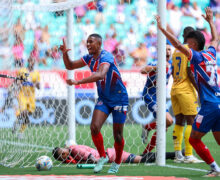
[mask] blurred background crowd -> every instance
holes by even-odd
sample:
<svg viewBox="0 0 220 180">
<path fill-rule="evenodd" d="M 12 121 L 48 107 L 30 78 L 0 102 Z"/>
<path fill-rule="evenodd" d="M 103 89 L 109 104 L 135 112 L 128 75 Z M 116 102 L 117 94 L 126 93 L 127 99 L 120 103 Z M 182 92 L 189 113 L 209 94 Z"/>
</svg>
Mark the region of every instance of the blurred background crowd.
<svg viewBox="0 0 220 180">
<path fill-rule="evenodd" d="M 103 48 L 114 55 L 121 69 L 137 69 L 149 62 L 157 60 L 157 28 L 155 24 L 153 16 L 157 11 L 156 0 L 99 0 L 90 2 L 85 5 L 74 8 L 74 28 L 73 32 L 74 36 L 74 51 L 75 59 L 78 59 L 87 53 L 86 44 L 86 40 L 89 34 L 94 33 L 98 33 L 102 35 L 103 39 Z M 27 11 L 13 10 L 12 21 L 13 38 L 9 41 L 4 39 L 0 39 L 0 69 L 13 69 L 22 60 L 25 64 L 30 56 L 36 60 L 37 64 L 37 69 L 47 70 L 48 69 L 63 69 L 64 67 L 58 48 L 66 34 L 66 11 L 53 12 Z M 167 29 L 183 42 L 182 32 L 185 27 L 189 25 L 203 32 L 208 46 L 211 36 L 209 26 L 204 20 L 201 15 L 204 11 L 205 7 L 209 6 L 214 10 L 215 22 L 219 36 L 220 36 L 220 0 L 167 0 Z M 27 4 L 48 4 L 66 1 L 64 0 L 17 0 L 13 3 L 20 5 Z M 219 67 L 220 65 L 220 45 L 217 51 L 217 61 Z M 0 31 L 4 31 L 4 26 L 1 26 Z M 12 54 L 12 61 L 8 60 Z M 10 31 L 5 31 L 5 33 L 10 33 Z"/>
</svg>

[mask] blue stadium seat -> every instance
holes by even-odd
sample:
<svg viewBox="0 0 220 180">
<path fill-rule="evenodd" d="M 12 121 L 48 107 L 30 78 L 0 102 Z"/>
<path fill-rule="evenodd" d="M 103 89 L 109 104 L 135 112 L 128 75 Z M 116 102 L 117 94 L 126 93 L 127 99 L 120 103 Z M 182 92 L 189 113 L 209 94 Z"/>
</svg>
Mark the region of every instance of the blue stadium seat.
<svg viewBox="0 0 220 180">
<path fill-rule="evenodd" d="M 172 0 L 175 5 L 179 7 L 181 7 L 181 0 Z"/>
<path fill-rule="evenodd" d="M 181 19 L 182 24 L 185 25 L 194 27 L 195 26 L 196 22 L 195 18 L 190 17 L 186 16 L 182 16 Z"/>
<path fill-rule="evenodd" d="M 127 58 L 126 56 L 125 66 L 124 64 L 123 69 L 131 69 L 132 66 L 134 62 L 133 57 L 132 59 L 129 55 Z"/>
<path fill-rule="evenodd" d="M 108 5 L 116 5 L 118 2 L 118 0 L 106 0 Z"/>
<path fill-rule="evenodd" d="M 124 24 L 115 23 L 115 27 L 117 34 L 118 38 L 121 39 L 125 38 L 126 34 L 125 27 L 124 29 Z"/>
<path fill-rule="evenodd" d="M 17 21 L 17 20 L 21 15 L 21 11 L 15 10 L 14 9 L 13 14 L 12 19 L 13 17 L 12 21 L 14 25 Z"/>
<path fill-rule="evenodd" d="M 210 0 L 190 0 L 191 4 L 194 2 L 197 2 L 198 6 L 203 10 L 207 7 L 209 6 Z"/>
<path fill-rule="evenodd" d="M 25 32 L 24 47 L 25 45 L 25 52 L 27 55 L 30 54 L 30 53 L 32 50 L 34 42 L 34 32 L 31 30 L 29 30 Z"/>
<path fill-rule="evenodd" d="M 62 41 L 59 37 L 55 36 L 54 36 L 50 38 L 50 46 L 52 47 L 56 45 L 58 46 L 59 45 L 63 42 Z"/>
<path fill-rule="evenodd" d="M 89 10 L 91 11 L 87 11 L 87 12 L 83 18 L 82 17 L 82 22 L 85 23 L 88 18 L 91 22 L 91 23 L 95 23 L 94 19 L 95 21 L 95 16 L 97 13 L 97 11 L 95 10 Z"/>
</svg>

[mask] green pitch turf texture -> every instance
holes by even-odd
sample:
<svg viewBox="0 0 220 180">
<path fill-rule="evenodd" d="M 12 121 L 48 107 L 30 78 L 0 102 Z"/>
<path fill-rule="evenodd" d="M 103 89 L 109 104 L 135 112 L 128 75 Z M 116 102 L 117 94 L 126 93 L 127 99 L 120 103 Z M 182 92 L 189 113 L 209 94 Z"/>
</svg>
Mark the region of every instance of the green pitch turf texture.
<svg viewBox="0 0 220 180">
<path fill-rule="evenodd" d="M 200 179 L 204 175 L 206 170 L 209 170 L 209 166 L 204 163 L 198 164 L 179 164 L 175 163 L 171 160 L 166 160 L 166 167 L 156 166 L 155 164 L 151 165 L 137 164 L 122 164 L 119 171 L 116 175 L 119 176 L 168 176 L 183 177 L 191 179 Z M 18 167 L 9 168 L 0 165 L 0 175 L 22 175 L 26 174 L 39 175 L 48 175 L 52 174 L 59 175 L 94 175 L 93 170 L 91 169 L 77 169 L 75 165 L 71 165 L 61 164 L 54 161 L 54 166 L 51 171 L 37 171 L 34 166 L 22 168 Z M 124 131 L 124 135 L 126 142 L 124 150 L 126 151 L 130 150 L 131 153 L 137 154 L 141 154 L 145 147 L 140 138 L 141 132 L 141 125 L 132 125 L 126 124 Z M 56 126 L 57 131 L 62 131 L 59 136 L 59 138 L 55 137 L 51 134 L 46 138 L 41 139 L 46 142 L 41 142 L 40 146 L 47 146 L 52 148 L 57 145 L 66 143 L 64 141 L 60 143 L 59 139 L 66 139 L 66 132 L 68 132 L 67 127 L 62 127 Z M 220 149 L 214 139 L 212 133 L 208 133 L 203 139 L 204 142 L 208 147 L 217 163 L 220 165 Z M 77 126 L 77 133 L 76 135 L 78 144 L 82 144 L 91 145 L 91 137 L 87 135 L 89 134 L 89 126 L 85 128 L 85 126 Z M 34 140 L 37 136 L 37 134 L 44 132 L 44 127 L 34 127 L 27 129 L 27 133 L 31 132 L 33 136 L 36 136 L 29 139 L 31 145 L 35 142 Z M 166 150 L 172 152 L 173 148 L 172 134 L 173 126 L 169 128 L 166 137 Z M 104 137 L 112 137 L 112 127 L 107 126 L 103 126 L 102 133 L 106 132 Z M 108 139 L 104 139 L 105 145 L 107 147 L 113 147 L 113 138 Z M 107 175 L 107 171 L 110 165 L 111 164 L 107 164 L 104 168 L 102 172 L 95 175 Z M 31 154 L 29 161 L 35 162 L 36 157 L 39 156 L 39 152 L 36 156 L 34 150 Z M 54 132 L 54 126 L 52 131 L 49 130 L 50 127 L 46 127 L 48 132 Z M 51 154 L 48 149 L 48 151 L 46 154 L 52 158 Z M 1 133 L 8 133 L 7 130 L 1 130 Z M 6 156 L 0 152 L 0 153 L 0 157 Z M 41 155 L 45 155 L 44 151 Z M 219 178 L 211 178 L 214 179 L 220 179 Z"/>
</svg>

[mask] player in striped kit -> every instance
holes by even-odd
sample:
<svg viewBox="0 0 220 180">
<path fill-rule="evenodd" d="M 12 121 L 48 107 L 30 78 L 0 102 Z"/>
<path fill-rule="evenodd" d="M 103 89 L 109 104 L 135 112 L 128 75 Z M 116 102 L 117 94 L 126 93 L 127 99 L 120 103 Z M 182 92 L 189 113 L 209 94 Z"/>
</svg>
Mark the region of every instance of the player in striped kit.
<svg viewBox="0 0 220 180">
<path fill-rule="evenodd" d="M 190 49 L 184 47 L 172 34 L 167 31 L 161 26 L 160 17 L 156 15 L 157 25 L 162 32 L 170 41 L 173 45 L 175 47 L 188 57 L 197 87 L 200 99 L 201 104 L 201 108 L 196 117 L 193 124 L 192 131 L 190 136 L 189 141 L 197 153 L 211 168 L 211 171 L 204 177 L 213 177 L 220 176 L 220 168 L 212 156 L 209 150 L 201 140 L 203 136 L 211 130 L 216 141 L 220 146 L 220 89 L 218 83 L 217 77 L 216 56 L 216 50 L 218 43 L 218 35 L 213 20 L 213 12 L 209 7 L 205 9 L 206 15 L 203 15 L 204 19 L 209 23 L 211 31 L 212 37 L 209 48 L 207 50 L 203 50 L 205 45 L 205 39 L 203 34 L 199 31 L 194 31 L 190 32 L 187 36 L 187 43 Z"/>
<path fill-rule="evenodd" d="M 103 137 L 100 131 L 103 125 L 110 113 L 112 113 L 113 119 L 113 133 L 115 142 L 114 145 L 116 156 L 115 160 L 112 164 L 108 172 L 109 173 L 116 173 L 120 167 L 121 159 L 122 154 L 124 146 L 123 129 L 126 118 L 127 109 L 128 103 L 128 96 L 127 91 L 123 83 L 114 58 L 113 55 L 106 51 L 101 49 L 102 39 L 100 35 L 96 34 L 91 34 L 87 40 L 87 48 L 89 53 L 79 60 L 73 61 L 70 60 L 67 53 L 71 49 L 66 49 L 66 45 L 63 39 L 63 45 L 60 46 L 60 50 L 61 50 L 63 54 L 63 59 L 67 70 L 71 70 L 83 67 L 88 65 L 92 73 L 92 75 L 86 78 L 77 81 L 69 79 L 67 82 L 70 85 L 75 85 L 96 82 L 98 91 L 98 100 L 95 107 L 93 114 L 92 121 L 90 127 L 91 131 L 92 139 L 98 151 L 101 158 L 99 160 L 94 170 L 95 174 L 99 172 L 103 169 L 103 165 L 109 161 L 108 157 L 105 152 L 104 146 Z"/>
<path fill-rule="evenodd" d="M 143 95 L 143 99 L 148 109 L 148 110 L 152 112 L 155 119 L 156 119 L 157 106 L 156 99 L 156 76 L 157 62 L 153 63 L 148 64 L 146 67 L 145 67 L 141 69 L 141 73 L 144 74 L 148 74 L 147 80 L 142 94 Z M 171 47 L 168 43 L 166 46 L 166 63 L 167 78 L 166 76 L 167 83 L 172 71 L 171 67 L 171 63 L 169 61 L 171 57 Z M 145 149 L 143 153 L 144 154 L 145 154 L 152 151 L 156 144 L 156 133 L 155 131 L 149 143 Z M 168 109 L 166 109 L 166 127 L 168 127 L 172 125 L 173 121 L 172 117 L 168 111 Z M 156 129 L 156 122 L 152 122 L 152 123 L 145 125 L 145 128 L 146 130 L 148 134 L 150 130 Z"/>
</svg>

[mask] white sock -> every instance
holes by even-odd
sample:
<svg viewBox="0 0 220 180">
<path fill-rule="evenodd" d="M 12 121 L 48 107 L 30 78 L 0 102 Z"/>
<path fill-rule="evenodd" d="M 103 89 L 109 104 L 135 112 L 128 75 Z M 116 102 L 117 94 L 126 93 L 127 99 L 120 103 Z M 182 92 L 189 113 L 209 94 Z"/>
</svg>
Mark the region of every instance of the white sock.
<svg viewBox="0 0 220 180">
<path fill-rule="evenodd" d="M 216 170 L 214 171 L 220 172 L 220 168 L 215 161 L 214 162 L 210 164 L 211 169 Z"/>
<path fill-rule="evenodd" d="M 183 157 L 182 152 L 180 151 L 175 151 L 175 156 L 180 158 Z"/>
</svg>

